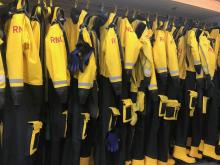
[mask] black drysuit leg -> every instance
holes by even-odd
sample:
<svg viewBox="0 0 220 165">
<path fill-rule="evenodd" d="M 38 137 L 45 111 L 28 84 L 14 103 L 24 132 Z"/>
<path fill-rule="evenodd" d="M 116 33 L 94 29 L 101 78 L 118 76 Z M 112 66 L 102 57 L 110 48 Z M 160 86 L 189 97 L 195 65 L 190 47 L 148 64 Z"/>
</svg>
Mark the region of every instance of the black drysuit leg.
<svg viewBox="0 0 220 165">
<path fill-rule="evenodd" d="M 217 85 L 217 74 L 215 74 L 213 81 L 214 85 L 213 89 L 209 89 L 209 91 L 212 91 L 212 96 L 210 96 L 210 100 L 208 102 L 207 109 L 207 113 L 205 117 L 205 127 L 204 138 L 205 144 L 211 145 L 212 146 L 216 146 L 218 142 L 219 138 L 218 123 L 220 119 L 219 118 L 219 108 L 220 102 L 219 104 L 220 93 L 219 89 Z"/>
<path fill-rule="evenodd" d="M 67 115 L 63 113 L 67 110 L 67 109 L 66 105 L 62 104 L 62 103 L 58 95 L 53 86 L 51 81 L 49 81 L 48 98 L 48 106 L 49 116 L 50 138 L 48 144 L 48 149 L 49 155 L 48 153 L 49 158 L 47 158 L 48 162 L 49 160 L 48 165 L 59 165 L 61 164 L 64 141 L 66 125 L 66 121 Z"/>
<path fill-rule="evenodd" d="M 4 124 L 3 139 L 3 165 L 33 165 L 34 161 L 35 152 L 38 146 L 38 139 L 40 132 L 40 127 L 42 127 L 40 120 L 40 113 L 42 100 L 42 90 L 41 86 L 37 87 L 38 86 L 32 86 L 25 84 L 23 89 L 23 93 L 20 99 L 21 100 L 20 105 L 13 105 L 10 93 L 10 90 L 7 83 L 6 96 L 6 103 L 3 120 Z M 34 134 L 34 125 L 39 128 L 35 130 L 37 134 Z M 32 145 L 31 141 L 35 142 Z"/>
<path fill-rule="evenodd" d="M 99 98 L 100 104 L 99 109 L 100 107 L 100 112 L 98 122 L 98 129 L 97 143 L 95 148 L 94 163 L 96 165 L 110 165 L 117 164 L 118 158 L 118 152 L 112 153 L 106 150 L 106 137 L 108 132 L 109 122 L 108 122 L 111 115 L 111 111 L 109 107 L 116 107 L 116 98 L 113 87 L 108 78 L 106 78 L 102 76 L 100 76 L 99 79 Z"/>
<path fill-rule="evenodd" d="M 187 72 L 187 73 L 185 81 L 185 87 L 183 90 L 184 96 L 184 100 L 181 101 L 181 108 L 179 112 L 178 118 L 176 126 L 176 130 L 175 145 L 178 146 L 186 148 L 186 145 L 188 133 L 190 120 L 190 112 L 189 105 L 190 101 L 189 90 L 195 91 L 196 75 L 196 73 L 191 72 Z"/>
<path fill-rule="evenodd" d="M 162 162 L 167 162 L 168 160 L 169 151 L 171 142 L 170 140 L 172 139 L 171 136 L 171 130 L 172 126 L 174 123 L 174 118 L 173 120 L 169 120 L 163 119 L 161 122 L 160 131 L 159 129 L 158 144 L 158 160 Z M 167 88 L 166 95 L 167 96 L 169 100 L 178 100 L 180 86 L 179 88 L 180 83 L 178 77 L 170 77 L 169 75 L 168 80 L 168 84 Z M 167 106 L 166 108 L 168 108 Z M 170 115 L 172 115 L 171 113 Z"/>
<path fill-rule="evenodd" d="M 204 79 L 199 79 L 198 78 L 197 83 L 198 99 L 196 107 L 194 114 L 194 116 L 192 118 L 192 129 L 191 133 L 192 137 L 192 141 L 191 146 L 194 147 L 199 147 L 200 143 L 202 139 L 203 121 L 203 111 L 202 113 L 203 107 L 203 96 L 205 96 L 204 89 Z"/>
</svg>

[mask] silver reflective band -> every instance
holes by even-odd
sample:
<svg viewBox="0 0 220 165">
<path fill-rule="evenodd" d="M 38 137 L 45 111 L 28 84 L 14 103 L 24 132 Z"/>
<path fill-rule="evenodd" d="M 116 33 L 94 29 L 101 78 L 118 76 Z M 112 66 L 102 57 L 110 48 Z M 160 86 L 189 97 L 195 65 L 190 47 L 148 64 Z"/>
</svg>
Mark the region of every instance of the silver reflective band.
<svg viewBox="0 0 220 165">
<path fill-rule="evenodd" d="M 156 84 L 152 84 L 147 87 L 151 88 L 156 87 L 158 86 Z"/>
<path fill-rule="evenodd" d="M 161 67 L 156 69 L 159 71 L 167 71 L 167 68 L 165 67 Z"/>
<path fill-rule="evenodd" d="M 12 83 L 23 83 L 23 79 L 9 79 L 9 82 Z"/>
<path fill-rule="evenodd" d="M 180 73 L 177 71 L 170 71 L 170 73 L 171 75 Z"/>
<path fill-rule="evenodd" d="M 207 73 L 208 72 L 208 68 L 207 67 L 203 67 L 204 72 Z"/>
<path fill-rule="evenodd" d="M 89 83 L 83 82 L 82 83 L 78 83 L 78 86 L 87 86 L 89 87 L 93 86 L 93 83 Z"/>
<path fill-rule="evenodd" d="M 125 63 L 125 66 L 134 66 L 134 63 Z"/>
<path fill-rule="evenodd" d="M 2 75 L 0 77 L 0 82 L 5 82 L 5 77 L 6 76 Z"/>
<path fill-rule="evenodd" d="M 116 80 L 121 80 L 121 76 L 112 76 L 114 77 L 109 77 L 109 78 L 111 81 Z"/>
<path fill-rule="evenodd" d="M 149 76 L 151 74 L 151 70 L 146 69 L 145 68 L 144 73 Z"/>
<path fill-rule="evenodd" d="M 196 65 L 200 64 L 200 61 L 194 61 L 194 65 Z"/>
<path fill-rule="evenodd" d="M 60 81 L 53 81 L 54 86 L 55 85 L 58 85 L 67 84 L 67 80 L 62 80 Z"/>
</svg>

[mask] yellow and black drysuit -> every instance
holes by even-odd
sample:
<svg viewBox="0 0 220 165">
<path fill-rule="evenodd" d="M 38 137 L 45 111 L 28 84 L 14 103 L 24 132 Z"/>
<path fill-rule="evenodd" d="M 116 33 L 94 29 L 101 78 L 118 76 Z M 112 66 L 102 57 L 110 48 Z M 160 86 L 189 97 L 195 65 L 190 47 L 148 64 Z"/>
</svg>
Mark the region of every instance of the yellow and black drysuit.
<svg viewBox="0 0 220 165">
<path fill-rule="evenodd" d="M 46 115 L 48 112 L 46 108 L 48 108 L 48 106 L 46 106 L 48 93 L 47 92 L 48 86 L 45 84 L 49 84 L 47 82 L 47 70 L 45 62 L 45 38 L 45 28 L 44 11 L 43 7 L 39 4 L 35 6 L 32 11 L 31 22 L 32 27 L 36 44 L 39 51 L 39 54 L 42 66 L 43 84 L 43 90 L 44 94 L 42 99 L 43 101 L 43 103 L 41 113 L 41 120 L 43 121 L 43 125 L 46 126 L 45 119 Z M 45 145 L 45 127 L 43 127 L 39 139 L 39 147 L 36 153 L 36 159 L 35 164 L 41 164 L 43 161 Z"/>
<path fill-rule="evenodd" d="M 176 128 L 176 133 L 174 151 L 173 156 L 177 159 L 187 163 L 195 163 L 195 158 L 189 157 L 187 154 L 186 145 L 190 120 L 190 117 L 193 117 L 196 106 L 196 105 L 198 94 L 196 90 L 196 73 L 200 75 L 201 68 L 201 64 L 199 52 L 199 47 L 198 42 L 196 36 L 196 29 L 194 29 L 190 28 L 185 34 L 186 29 L 184 29 L 182 34 L 180 36 L 178 42 L 178 55 L 180 72 L 181 86 L 182 91 L 181 104 L 181 109 L 178 118 Z"/>
<path fill-rule="evenodd" d="M 120 45 L 123 52 L 119 52 L 122 53 L 121 57 L 123 61 L 122 66 L 122 86 L 121 103 L 120 110 L 121 114 L 119 130 L 120 134 L 120 144 L 119 159 L 117 164 L 122 165 L 124 165 L 126 160 L 127 161 L 131 160 L 132 144 L 133 135 L 132 130 L 133 129 L 130 123 L 132 119 L 132 117 L 133 109 L 131 108 L 133 104 L 131 99 L 130 96 L 130 81 L 132 70 L 138 58 L 139 53 L 141 45 L 141 44 L 132 26 L 127 17 L 123 17 L 118 19 L 118 25 L 116 31 L 118 34 Z"/>
<path fill-rule="evenodd" d="M 214 46 L 214 50 L 217 58 L 217 72 L 216 70 L 218 84 L 217 85 L 220 90 L 220 50 L 219 52 L 220 44 L 220 31 L 219 27 L 214 27 L 213 29 L 212 27 L 210 34 L 212 46 Z M 220 154 L 220 136 L 219 138 L 219 142 L 218 142 L 216 150 L 217 154 Z M 219 115 L 219 131 L 220 129 L 220 113 Z"/>
<path fill-rule="evenodd" d="M 70 103 L 70 115 L 69 117 L 71 125 L 70 136 L 68 141 L 68 145 L 70 146 L 72 151 L 69 154 L 67 149 L 66 149 L 68 156 L 67 160 L 63 160 L 61 164 L 78 164 L 85 165 L 89 164 L 91 153 L 92 145 L 92 141 L 94 137 L 92 121 L 96 119 L 98 115 L 97 104 L 97 99 L 93 97 L 95 92 L 97 97 L 97 87 L 95 82 L 96 80 L 96 60 L 95 56 L 92 42 L 90 34 L 86 26 L 89 21 L 89 17 L 88 13 L 84 10 L 82 10 L 78 18 L 77 22 L 73 22 L 73 18 L 66 21 L 65 27 L 67 34 L 68 41 L 70 48 L 70 53 L 68 59 L 68 68 L 71 74 Z"/>
<path fill-rule="evenodd" d="M 156 72 L 157 73 L 158 93 L 159 91 L 158 101 L 155 101 L 154 108 L 154 113 L 152 117 L 152 125 L 149 134 L 149 139 L 147 143 L 146 158 L 145 164 L 167 164 L 169 151 L 170 141 L 170 129 L 172 121 L 177 120 L 177 117 L 180 106 L 178 99 L 179 81 L 179 69 L 178 65 L 176 45 L 172 35 L 173 35 L 172 30 L 171 21 L 166 29 L 167 30 L 162 30 L 160 26 L 155 30 L 154 34 L 155 40 L 153 44 L 153 54 Z"/>
<path fill-rule="evenodd" d="M 199 46 L 200 56 L 202 64 L 202 69 L 205 76 L 205 92 L 207 94 L 203 96 L 203 107 L 206 111 L 202 112 L 205 113 L 205 118 L 203 136 L 204 143 L 203 150 L 203 155 L 212 158 L 216 160 L 220 160 L 220 155 L 217 155 L 216 152 L 215 147 L 217 143 L 218 145 L 218 123 L 219 111 L 218 111 L 220 106 L 219 102 L 220 92 L 218 86 L 217 76 L 216 72 L 217 68 L 217 54 L 215 53 L 215 49 L 211 46 L 211 42 L 209 39 L 210 37 L 208 32 L 203 31 L 200 36 L 199 39 Z"/>
<path fill-rule="evenodd" d="M 99 99 L 100 105 L 99 103 L 100 115 L 99 113 L 98 132 L 99 136 L 96 138 L 98 138 L 95 151 L 95 165 L 104 165 L 117 164 L 119 159 L 119 154 L 118 147 L 121 144 L 118 144 L 119 136 L 118 128 L 120 112 L 119 111 L 119 97 L 121 96 L 122 88 L 122 63 L 120 55 L 119 42 L 115 29 L 116 17 L 115 13 L 109 13 L 108 17 L 100 16 L 100 21 L 105 20 L 100 23 L 100 45 L 99 68 L 100 72 L 99 81 L 99 93 L 100 97 Z M 116 148 L 112 148 L 108 146 L 109 144 L 108 137 L 114 135 L 114 142 L 116 142 Z M 114 25 L 111 24 L 114 22 Z"/>
<path fill-rule="evenodd" d="M 67 133 L 67 120 L 68 116 L 67 103 L 68 95 L 69 77 L 69 73 L 67 67 L 67 62 L 68 46 L 66 42 L 66 39 L 63 26 L 64 22 L 64 17 L 62 9 L 58 7 L 54 7 L 52 10 L 50 23 L 45 39 L 45 47 L 46 65 L 48 72 L 48 116 L 49 120 L 50 132 L 49 145 L 47 157 L 47 163 L 52 165 L 61 164 L 63 149 L 63 138 L 65 138 Z"/>
<path fill-rule="evenodd" d="M 6 102 L 4 117 L 3 149 L 3 165 L 30 165 L 34 163 L 33 157 L 38 147 L 38 138 L 42 127 L 42 123 L 40 120 L 40 114 L 42 102 L 42 70 L 39 55 L 39 51 L 37 48 L 30 20 L 24 9 L 26 5 L 18 1 L 15 7 L 11 9 L 11 16 L 7 23 L 9 23 L 6 30 L 7 45 L 6 52 L 7 76 L 9 84 L 7 85 Z"/>
<path fill-rule="evenodd" d="M 134 125 L 135 130 L 134 131 L 133 139 L 132 144 L 132 164 L 137 165 L 144 165 L 145 148 L 145 144 L 147 140 L 147 136 L 145 136 L 145 132 L 150 126 L 150 116 L 149 111 L 150 113 L 149 106 L 152 104 L 150 103 L 157 95 L 155 96 L 157 89 L 157 84 L 155 71 L 153 58 L 152 51 L 151 41 L 150 41 L 152 34 L 152 30 L 147 28 L 146 22 L 137 20 L 133 22 L 133 26 L 141 44 L 141 48 L 138 59 L 136 63 L 132 72 L 131 87 L 131 96 L 133 103 L 132 107 L 133 111 L 132 113 L 137 115 L 133 115 L 133 120 L 131 120 L 131 125 Z"/>
</svg>

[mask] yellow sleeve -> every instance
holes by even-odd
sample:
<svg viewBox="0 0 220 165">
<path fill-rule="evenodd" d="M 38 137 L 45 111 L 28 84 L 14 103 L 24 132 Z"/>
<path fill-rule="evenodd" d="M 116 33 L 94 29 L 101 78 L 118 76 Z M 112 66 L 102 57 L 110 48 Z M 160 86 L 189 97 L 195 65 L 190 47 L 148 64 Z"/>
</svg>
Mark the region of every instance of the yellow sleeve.
<svg viewBox="0 0 220 165">
<path fill-rule="evenodd" d="M 93 86 L 93 82 L 95 81 L 96 77 L 96 63 L 94 53 L 92 53 L 90 57 L 89 62 L 84 71 L 83 72 L 79 72 L 78 77 L 78 88 L 85 89 L 91 89 Z M 90 45 L 92 47 L 91 39 L 89 34 L 87 30 L 85 28 L 83 31 L 83 35 L 84 41 Z"/>
<path fill-rule="evenodd" d="M 140 51 L 141 45 L 141 44 L 137 36 L 128 20 L 126 18 L 126 25 L 124 31 L 125 29 L 125 50 L 124 59 L 125 65 L 125 69 L 132 69 L 137 60 Z"/>
<path fill-rule="evenodd" d="M 68 81 L 69 80 L 67 66 L 67 56 L 65 44 L 62 32 L 58 24 L 54 24 L 56 25 L 51 26 L 49 30 L 45 40 L 46 60 L 46 64 L 49 74 L 50 77 L 53 83 L 53 85 L 61 99 L 64 98 L 63 102 L 66 101 Z"/>
<path fill-rule="evenodd" d="M 157 30 L 154 37 L 155 37 L 155 41 L 153 47 L 153 56 L 154 60 L 155 68 L 157 72 L 157 73 L 161 74 L 162 73 L 166 73 L 167 71 L 167 65 L 166 50 L 165 35 L 164 31 L 160 30 Z"/>
<path fill-rule="evenodd" d="M 121 91 L 122 73 L 122 69 L 121 62 L 120 53 L 119 49 L 117 36 L 113 28 L 110 28 L 107 33 L 105 44 L 105 61 L 107 68 L 106 67 L 109 76 L 108 76 L 111 83 L 112 83 L 116 93 L 120 95 L 121 93 L 120 89 Z"/>
<path fill-rule="evenodd" d="M 24 83 L 23 78 L 23 51 L 22 36 L 24 29 L 23 23 L 24 15 L 13 15 L 9 28 L 8 27 L 7 42 L 6 55 L 7 69 L 10 86 L 11 87 L 23 87 Z M 16 46 L 15 44 L 16 42 Z"/>
<path fill-rule="evenodd" d="M 25 28 L 23 33 L 22 40 L 24 52 L 23 54 L 24 58 L 23 62 L 24 74 L 24 82 L 31 85 L 36 85 L 38 86 L 43 84 L 42 75 L 42 68 L 40 59 L 39 50 L 37 47 L 36 40 L 40 38 L 38 37 L 40 36 L 35 36 L 34 37 L 34 35 L 30 22 L 28 18 L 26 18 L 25 21 Z M 36 37 L 37 37 L 37 39 L 35 38 Z M 39 33 L 38 35 L 40 35 Z"/>
<path fill-rule="evenodd" d="M 166 32 L 166 44 L 167 64 L 169 72 L 172 78 L 174 76 L 179 76 L 179 69 L 177 55 L 177 48 L 175 42 L 171 33 L 170 32 Z"/>
<path fill-rule="evenodd" d="M 193 61 L 195 66 L 197 65 L 201 65 L 201 63 L 199 53 L 198 43 L 196 39 L 195 31 L 191 30 L 189 33 L 189 37 L 188 35 L 190 42 L 190 44 L 191 54 L 193 58 Z"/>
<path fill-rule="evenodd" d="M 24 28 L 24 14 L 16 14 L 14 15 L 13 15 L 10 22 L 10 26 L 8 26 L 7 33 L 7 40 L 6 55 L 7 73 L 11 90 L 11 94 L 14 106 L 15 105 L 20 105 L 23 92 L 24 80 L 24 72 L 23 67 L 24 69 L 23 62 L 23 56 L 24 46 L 22 42 L 22 36 L 25 29 Z"/>
<path fill-rule="evenodd" d="M 145 77 L 149 77 L 150 78 L 150 82 L 149 83 L 148 88 L 150 91 L 153 90 L 157 90 L 157 83 L 155 69 L 153 57 L 152 51 L 152 47 L 149 39 L 144 45 L 143 47 L 143 51 L 146 59 L 144 63 L 144 73 Z"/>
</svg>

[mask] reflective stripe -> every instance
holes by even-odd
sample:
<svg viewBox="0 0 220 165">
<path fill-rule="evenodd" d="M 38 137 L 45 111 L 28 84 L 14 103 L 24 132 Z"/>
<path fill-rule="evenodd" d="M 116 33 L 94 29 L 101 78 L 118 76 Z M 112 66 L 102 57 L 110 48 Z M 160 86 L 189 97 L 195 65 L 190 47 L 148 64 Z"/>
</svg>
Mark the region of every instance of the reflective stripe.
<svg viewBox="0 0 220 165">
<path fill-rule="evenodd" d="M 120 76 L 112 76 L 114 77 L 110 77 L 108 78 L 112 81 L 117 80 L 121 80 L 122 77 Z"/>
<path fill-rule="evenodd" d="M 89 87 L 93 86 L 93 83 L 89 83 L 83 82 L 82 83 L 78 83 L 78 86 L 87 86 Z"/>
<path fill-rule="evenodd" d="M 146 75 L 150 75 L 151 74 L 151 70 L 145 69 L 144 72 Z"/>
<path fill-rule="evenodd" d="M 147 87 L 152 88 L 157 87 L 157 85 L 156 84 L 152 84 Z"/>
<path fill-rule="evenodd" d="M 125 66 L 134 66 L 134 63 L 125 63 Z"/>
<path fill-rule="evenodd" d="M 204 72 L 207 73 L 208 72 L 208 68 L 207 67 L 203 67 Z"/>
<path fill-rule="evenodd" d="M 55 85 L 58 85 L 67 84 L 67 80 L 62 80 L 60 81 L 53 81 L 54 86 Z"/>
<path fill-rule="evenodd" d="M 201 64 L 200 61 L 194 61 L 194 65 L 198 65 Z"/>
<path fill-rule="evenodd" d="M 170 71 L 170 74 L 173 75 L 174 74 L 178 74 L 180 72 L 176 70 L 177 71 Z"/>
<path fill-rule="evenodd" d="M 167 68 L 165 67 L 161 67 L 156 69 L 158 70 L 156 71 L 167 71 Z"/>
<path fill-rule="evenodd" d="M 0 82 L 5 82 L 5 77 L 6 76 L 2 75 L 0 77 Z"/>
<path fill-rule="evenodd" d="M 23 79 L 9 79 L 9 82 L 13 84 L 14 83 L 23 83 Z"/>
</svg>

